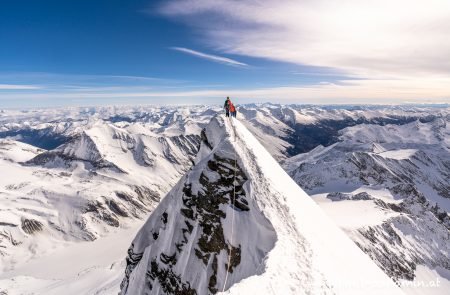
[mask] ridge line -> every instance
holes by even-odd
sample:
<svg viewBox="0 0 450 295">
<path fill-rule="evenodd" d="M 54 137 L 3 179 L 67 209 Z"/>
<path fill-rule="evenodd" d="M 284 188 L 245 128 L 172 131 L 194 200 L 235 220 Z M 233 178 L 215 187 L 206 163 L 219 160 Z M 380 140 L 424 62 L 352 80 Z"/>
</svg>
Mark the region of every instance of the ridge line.
<svg viewBox="0 0 450 295">
<path fill-rule="evenodd" d="M 229 249 L 230 253 L 228 253 L 228 261 L 225 279 L 223 286 L 222 292 L 224 292 L 226 287 L 226 285 L 228 278 L 231 262 L 231 254 L 233 241 L 234 229 L 234 219 L 235 211 L 234 213 L 235 199 L 236 179 L 236 165 L 237 159 L 236 150 L 234 147 L 234 168 L 233 189 L 232 210 L 232 216 L 231 233 L 230 244 Z M 229 118 L 233 131 L 234 135 L 234 141 L 236 141 L 236 131 L 233 123 L 231 118 Z"/>
</svg>

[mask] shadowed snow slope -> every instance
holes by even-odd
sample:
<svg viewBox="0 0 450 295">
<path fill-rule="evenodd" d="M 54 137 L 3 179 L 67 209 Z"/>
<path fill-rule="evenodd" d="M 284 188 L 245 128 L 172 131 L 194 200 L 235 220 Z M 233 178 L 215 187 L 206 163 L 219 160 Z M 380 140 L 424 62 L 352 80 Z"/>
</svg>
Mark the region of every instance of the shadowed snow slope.
<svg viewBox="0 0 450 295">
<path fill-rule="evenodd" d="M 194 166 L 164 198 L 135 238 L 128 252 L 126 273 L 121 288 L 121 294 L 213 294 L 224 290 L 229 294 L 402 294 L 401 290 L 328 218 L 314 202 L 286 173 L 250 132 L 237 120 L 230 121 L 222 116 L 216 116 L 202 133 L 202 145 Z M 233 207 L 233 192 L 235 192 L 235 201 Z"/>
</svg>

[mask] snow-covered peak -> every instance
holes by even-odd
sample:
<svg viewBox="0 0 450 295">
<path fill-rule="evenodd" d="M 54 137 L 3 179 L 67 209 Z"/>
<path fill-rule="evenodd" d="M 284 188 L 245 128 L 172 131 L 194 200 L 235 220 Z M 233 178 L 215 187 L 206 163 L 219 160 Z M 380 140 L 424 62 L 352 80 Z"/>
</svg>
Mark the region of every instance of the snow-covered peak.
<svg viewBox="0 0 450 295">
<path fill-rule="evenodd" d="M 6 139 L 0 139 L 0 158 L 3 159 L 14 162 L 23 162 L 28 160 L 34 157 L 39 154 L 42 150 L 33 146 L 20 142 L 12 140 Z"/>
<path fill-rule="evenodd" d="M 134 240 L 128 252 L 126 275 L 122 285 L 122 294 L 162 294 L 213 294 L 222 291 L 235 294 L 402 294 L 396 285 L 332 222 L 300 187 L 293 181 L 251 133 L 237 120 L 219 116 L 214 118 L 204 131 L 202 147 L 195 165 L 166 196 L 151 215 Z"/>
<path fill-rule="evenodd" d="M 341 131 L 341 140 L 353 143 L 387 143 L 391 144 L 394 143 L 433 144 L 442 144 L 448 148 L 450 148 L 450 125 L 442 117 L 430 122 L 423 123 L 418 120 L 402 125 L 389 124 L 385 126 L 370 124 L 363 124 L 346 128 Z"/>
<path fill-rule="evenodd" d="M 364 124 L 358 125 L 341 130 L 341 141 L 327 147 L 318 147 L 308 152 L 291 158 L 283 165 L 296 182 L 306 190 L 311 196 L 375 262 L 409 294 L 447 294 L 449 281 L 446 272 L 448 267 L 450 250 L 449 237 L 450 221 L 448 213 L 450 209 L 450 196 L 448 182 L 450 171 L 449 119 L 438 118 L 425 123 L 420 120 L 401 125 L 388 124 L 384 126 Z M 432 277 L 441 282 L 436 288 L 424 287 L 419 284 Z M 445 268 L 444 273 L 436 271 Z"/>
<path fill-rule="evenodd" d="M 208 125 L 204 130 L 204 132 L 206 136 L 205 141 L 204 143 L 208 142 L 210 147 L 211 148 L 218 147 L 219 145 L 224 143 L 224 141 L 230 137 L 230 131 L 232 130 L 227 129 L 226 126 L 225 122 L 222 117 L 218 116 L 217 116 L 212 119 Z"/>
</svg>

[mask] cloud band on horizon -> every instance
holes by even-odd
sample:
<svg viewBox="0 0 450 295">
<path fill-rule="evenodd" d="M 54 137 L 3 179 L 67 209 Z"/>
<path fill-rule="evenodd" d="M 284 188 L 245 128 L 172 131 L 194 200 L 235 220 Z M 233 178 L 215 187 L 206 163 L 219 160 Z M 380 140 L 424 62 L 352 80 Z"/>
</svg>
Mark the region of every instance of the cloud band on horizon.
<svg viewBox="0 0 450 295">
<path fill-rule="evenodd" d="M 240 103 L 247 102 L 301 103 L 316 104 L 328 104 L 332 103 L 343 104 L 400 104 L 405 102 L 414 103 L 450 103 L 450 93 L 448 89 L 449 79 L 431 79 L 425 80 L 419 79 L 414 81 L 413 86 L 409 85 L 411 81 L 398 81 L 395 85 L 389 80 L 343 80 L 338 83 L 321 83 L 312 85 L 281 87 L 268 87 L 244 89 L 240 88 L 225 88 L 213 89 L 207 85 L 195 90 L 180 89 L 182 90 L 146 89 L 139 87 L 126 87 L 106 89 L 99 89 L 95 87 L 79 89 L 42 89 L 32 93 L 28 93 L 3 94 L 0 90 L 0 102 L 8 104 L 12 103 L 16 100 L 24 100 L 38 102 L 42 100 L 58 100 L 62 102 L 68 102 L 72 100 L 83 101 L 87 104 L 95 101 L 100 104 L 120 99 L 129 103 L 146 101 L 151 102 L 160 102 L 165 101 L 169 98 L 175 98 L 180 104 L 187 98 L 191 100 L 196 99 L 200 101 L 221 102 L 223 97 L 230 96 L 236 98 Z M 439 89 L 440 94 L 429 95 L 431 89 Z"/>
</svg>

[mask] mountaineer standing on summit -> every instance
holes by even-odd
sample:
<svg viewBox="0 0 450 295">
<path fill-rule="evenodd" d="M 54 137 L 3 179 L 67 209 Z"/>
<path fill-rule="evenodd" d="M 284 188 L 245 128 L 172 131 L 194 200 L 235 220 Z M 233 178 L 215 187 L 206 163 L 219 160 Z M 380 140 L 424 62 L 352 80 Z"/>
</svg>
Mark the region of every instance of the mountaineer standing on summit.
<svg viewBox="0 0 450 295">
<path fill-rule="evenodd" d="M 224 104 L 224 106 L 226 114 L 226 117 L 229 117 L 230 115 L 230 106 L 231 102 L 228 96 Z"/>
</svg>

